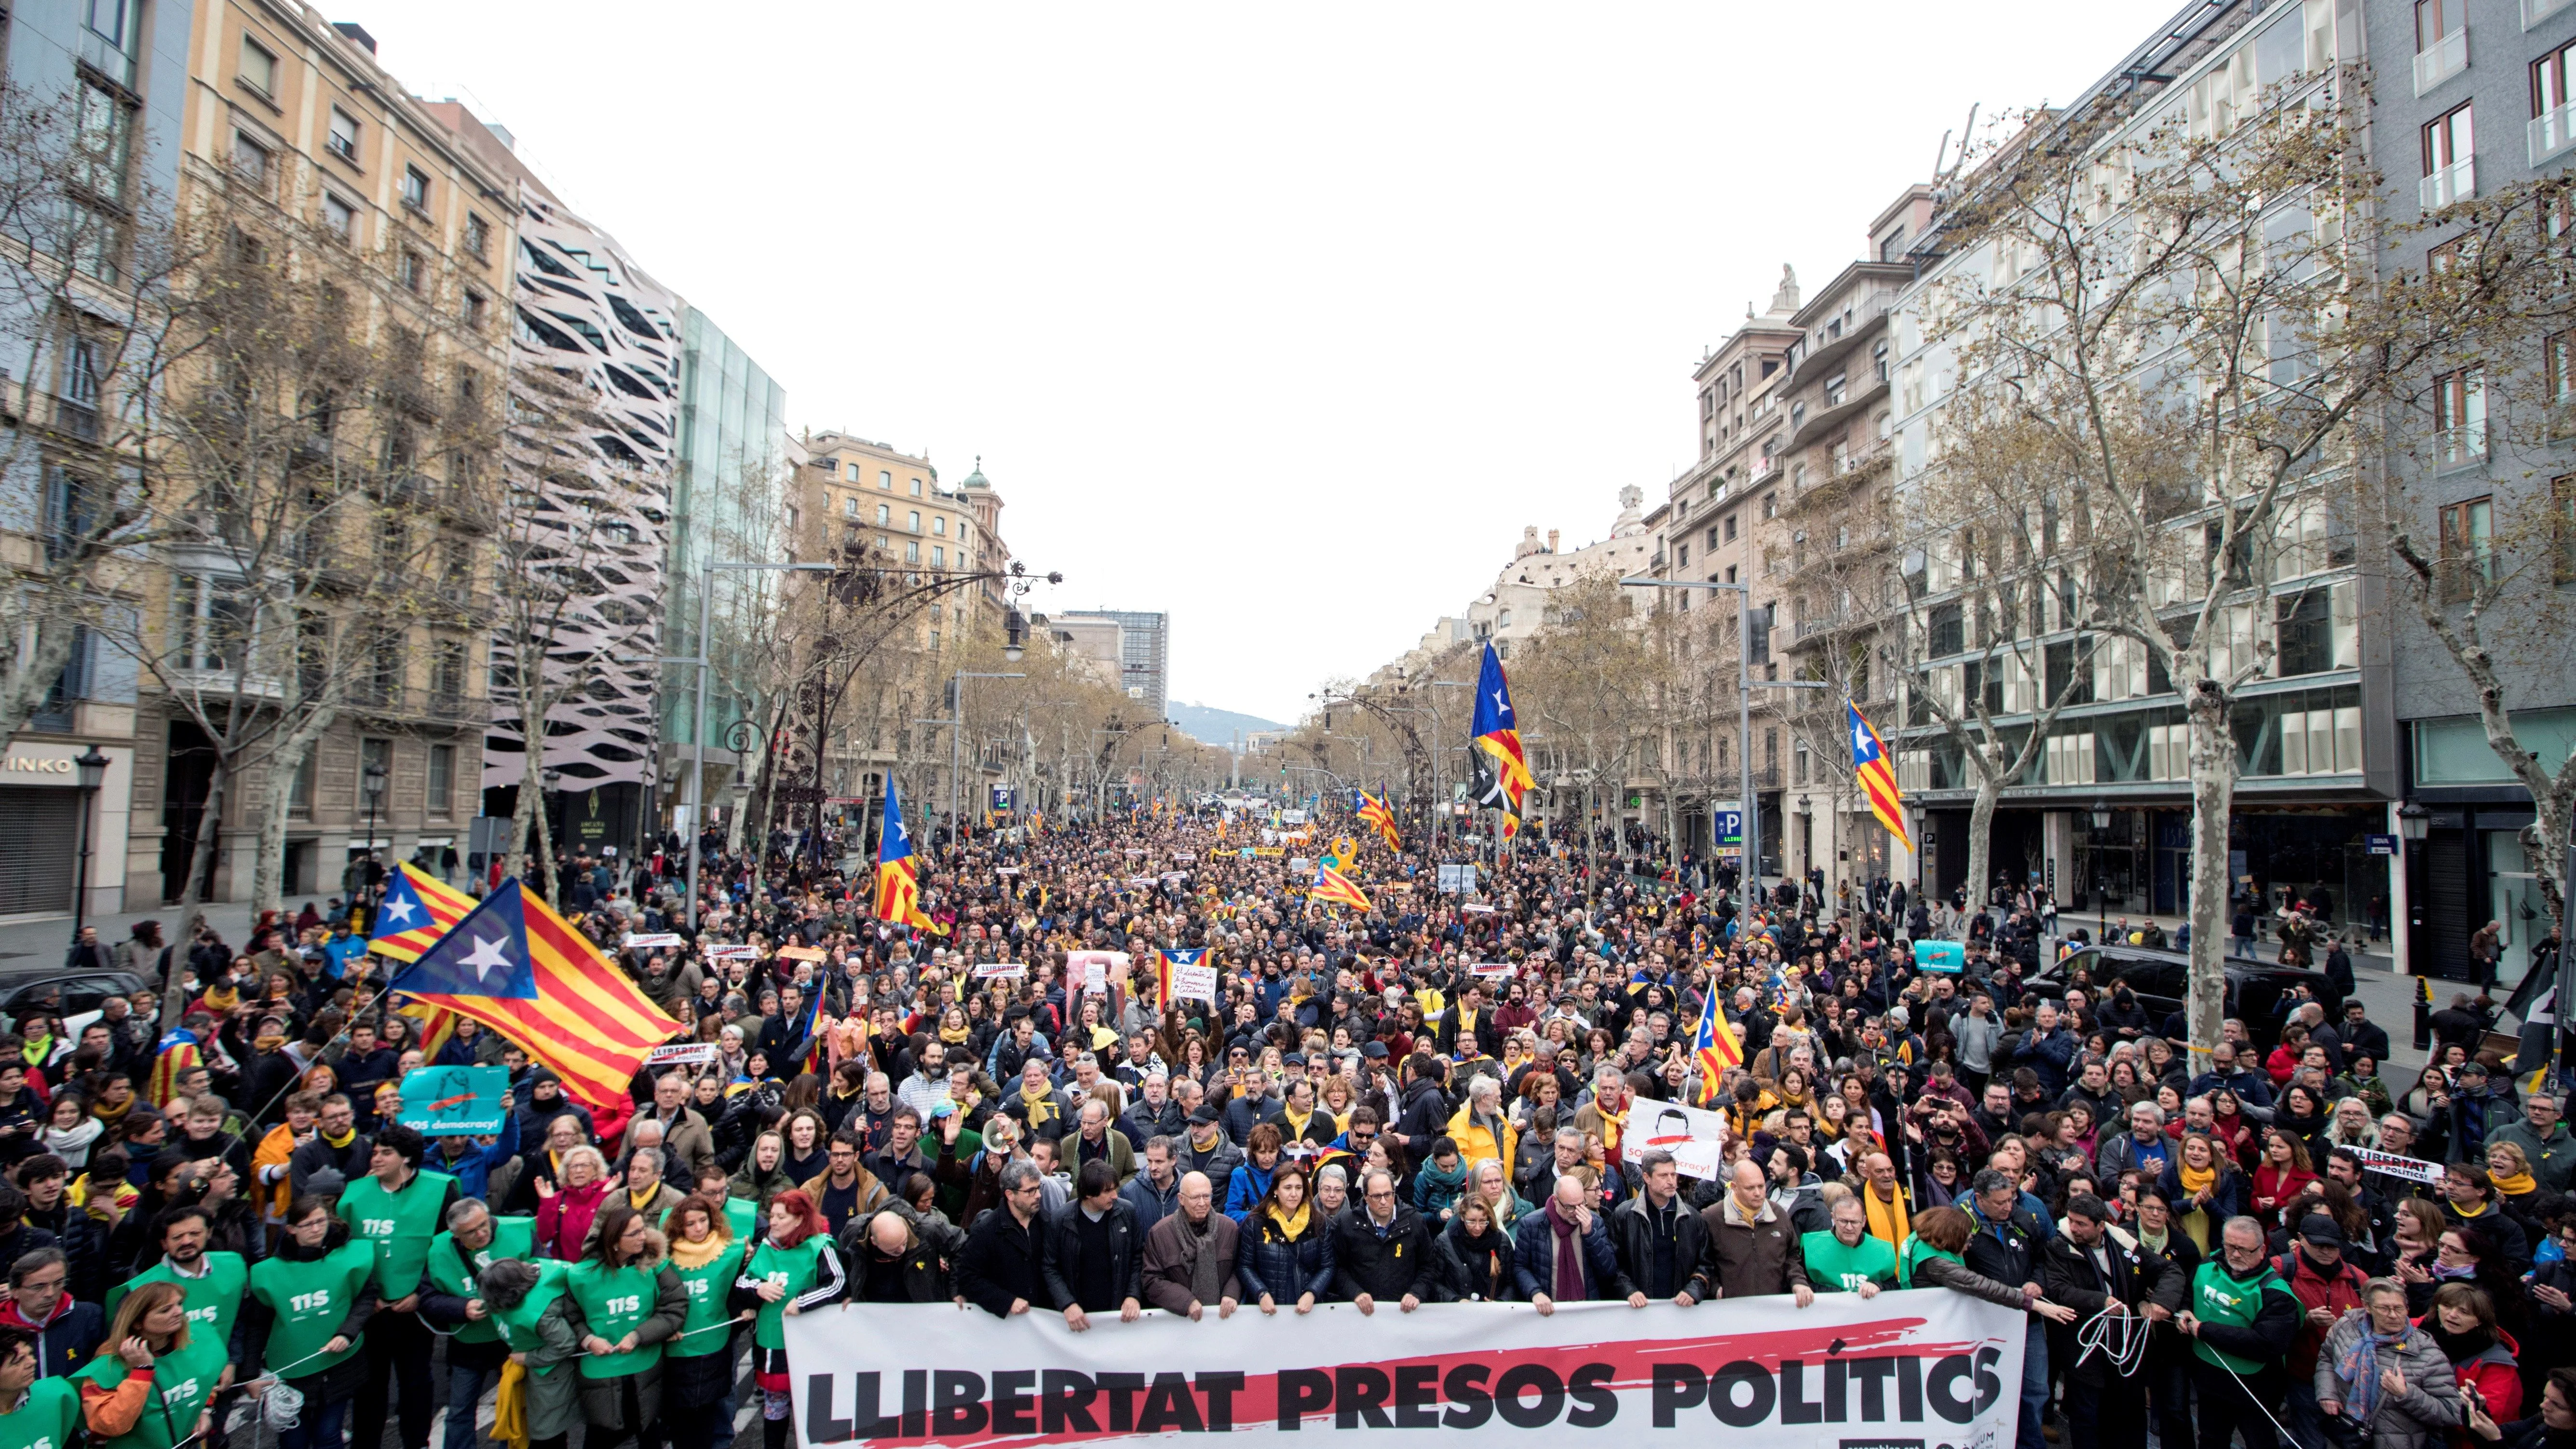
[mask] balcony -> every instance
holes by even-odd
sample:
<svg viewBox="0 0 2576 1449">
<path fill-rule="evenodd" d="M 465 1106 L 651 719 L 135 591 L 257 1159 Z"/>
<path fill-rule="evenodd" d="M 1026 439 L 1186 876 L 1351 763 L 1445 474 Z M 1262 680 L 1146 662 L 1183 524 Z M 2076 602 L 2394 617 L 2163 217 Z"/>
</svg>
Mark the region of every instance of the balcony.
<svg viewBox="0 0 2576 1449">
<path fill-rule="evenodd" d="M 2527 128 L 2529 164 L 2536 167 L 2576 145 L 2576 101 L 2570 101 L 2554 107 L 2529 121 Z"/>
<path fill-rule="evenodd" d="M 57 396 L 52 399 L 52 426 L 56 432 L 86 443 L 97 443 L 101 437 L 100 414 L 94 406 Z"/>
<path fill-rule="evenodd" d="M 2558 12 L 2569 4 L 2571 0 L 2521 0 L 2521 14 L 2523 30 L 2528 31 L 2541 21 Z"/>
<path fill-rule="evenodd" d="M 2467 68 L 2468 56 L 2465 26 L 2436 40 L 2413 58 L 2414 94 L 2420 97 Z"/>
<path fill-rule="evenodd" d="M 2445 208 L 2475 198 L 2476 190 L 2473 155 L 2463 157 L 2424 176 L 2419 184 L 2419 201 L 2422 209 L 2429 211 Z"/>
<path fill-rule="evenodd" d="M 392 685 L 362 677 L 350 680 L 345 687 L 349 705 L 384 719 L 455 725 L 488 725 L 494 714 L 491 700 L 467 695 L 464 691 Z"/>
</svg>

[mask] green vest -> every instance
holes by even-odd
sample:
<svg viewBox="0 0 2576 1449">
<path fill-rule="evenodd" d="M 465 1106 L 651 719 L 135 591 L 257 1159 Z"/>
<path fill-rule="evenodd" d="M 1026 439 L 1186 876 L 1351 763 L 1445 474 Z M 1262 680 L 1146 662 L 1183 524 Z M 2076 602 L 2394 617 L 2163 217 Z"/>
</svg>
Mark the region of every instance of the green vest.
<svg viewBox="0 0 2576 1449">
<path fill-rule="evenodd" d="M 78 1388 L 69 1377 L 40 1378 L 30 1385 L 25 1404 L 14 1412 L 0 1415 L 0 1449 L 71 1449 L 82 1425 Z"/>
<path fill-rule="evenodd" d="M 274 1257 L 262 1261 L 250 1271 L 250 1293 L 275 1315 L 264 1349 L 265 1370 L 291 1381 L 318 1375 L 359 1352 L 359 1341 L 339 1353 L 324 1355 L 319 1352 L 336 1333 L 367 1284 L 375 1265 L 375 1250 L 370 1244 L 353 1239 L 319 1260 L 296 1262 Z"/>
<path fill-rule="evenodd" d="M 229 1358 L 226 1340 L 198 1333 L 192 1327 L 189 1347 L 157 1357 L 153 1368 L 155 1393 L 145 1404 L 133 1428 L 125 1434 L 96 1440 L 99 1449 L 168 1449 L 194 1433 L 198 1416 L 207 1407 Z M 111 1391 L 128 1377 L 128 1366 L 113 1350 L 100 1355 L 71 1378 L 90 1381 Z"/>
<path fill-rule="evenodd" d="M 724 1206 L 733 1244 L 739 1246 L 748 1244 L 756 1237 L 760 1214 L 758 1204 L 751 1199 L 738 1197 L 727 1197 Z"/>
<path fill-rule="evenodd" d="M 728 1306 L 730 1291 L 745 1262 L 745 1250 L 736 1239 L 704 1266 L 693 1269 L 673 1264 L 673 1269 L 689 1296 L 688 1310 L 679 1333 L 667 1342 L 666 1351 L 669 1357 L 695 1357 L 725 1351 L 733 1341 L 723 1329 L 733 1318 Z"/>
<path fill-rule="evenodd" d="M 532 1218 L 492 1216 L 493 1240 L 483 1249 L 472 1254 L 470 1263 L 449 1232 L 441 1231 L 432 1241 L 423 1270 L 427 1283 L 441 1293 L 477 1301 L 481 1297 L 476 1278 L 481 1269 L 500 1259 L 533 1260 L 535 1223 Z M 467 1321 L 452 1335 L 457 1342 L 488 1343 L 497 1339 L 499 1331 L 488 1318 Z"/>
<path fill-rule="evenodd" d="M 1822 1290 L 1856 1291 L 1865 1283 L 1873 1282 L 1885 1287 L 1894 1285 L 1898 1265 L 1894 1248 L 1881 1239 L 1865 1233 L 1857 1247 L 1845 1247 L 1831 1231 L 1805 1233 L 1800 1238 L 1810 1283 Z"/>
<path fill-rule="evenodd" d="M 755 1318 L 755 1344 L 761 1348 L 783 1349 L 784 1304 L 817 1286 L 820 1281 L 819 1256 L 827 1240 L 818 1233 L 793 1248 L 782 1248 L 765 1241 L 751 1255 L 748 1276 L 778 1283 L 786 1292 L 778 1301 L 762 1303 Z"/>
<path fill-rule="evenodd" d="M 2193 1279 L 2189 1311 L 2202 1320 L 2251 1330 L 2259 1315 L 2265 1292 L 2291 1292 L 2267 1264 L 2251 1278 L 2236 1278 L 2218 1260 L 2203 1261 Z M 2219 1350 L 2211 1346 L 2205 1338 L 2193 1336 L 2194 1351 L 2203 1361 L 2230 1369 L 2239 1375 L 2252 1375 L 2270 1364 Z"/>
<path fill-rule="evenodd" d="M 536 1327 L 544 1313 L 566 1290 L 567 1266 L 555 1260 L 537 1260 L 540 1278 L 515 1309 L 493 1311 L 492 1318 L 500 1327 L 508 1347 L 512 1352 L 531 1353 L 544 1346 Z M 531 1373 L 540 1376 L 551 1374 L 562 1367 L 560 1362 L 529 1369 Z"/>
<path fill-rule="evenodd" d="M 208 1338 L 227 1346 L 250 1273 L 241 1254 L 211 1250 L 202 1256 L 207 1271 L 194 1279 L 172 1272 L 166 1258 L 109 1291 L 103 1303 L 103 1315 L 112 1322 L 117 1307 L 132 1288 L 151 1282 L 170 1282 L 182 1287 L 191 1338 Z M 101 1345 L 113 1357 L 113 1345 Z"/>
<path fill-rule="evenodd" d="M 1916 1235 L 1909 1235 L 1903 1247 L 1898 1278 L 1900 1286 L 1911 1288 L 1915 1286 L 1915 1273 L 1922 1263 L 1933 1258 L 1944 1259 L 1964 1266 L 1963 1255 L 1943 1251 L 1933 1247 Z"/>
<path fill-rule="evenodd" d="M 615 1345 L 651 1317 L 657 1303 L 657 1275 L 654 1268 L 635 1265 L 611 1270 L 594 1259 L 575 1264 L 567 1276 L 567 1289 L 587 1320 L 589 1334 Z M 626 1354 L 590 1354 L 580 1360 L 583 1379 L 608 1379 L 641 1372 L 659 1362 L 662 1350 L 659 1342 L 640 1345 Z"/>
<path fill-rule="evenodd" d="M 350 1224 L 354 1235 L 371 1241 L 378 1250 L 378 1293 L 388 1303 L 413 1295 L 421 1285 L 430 1243 L 443 1227 L 439 1218 L 454 1178 L 446 1174 L 421 1170 L 398 1192 L 388 1193 L 372 1174 L 356 1179 L 347 1186 L 338 1202 L 338 1214 Z"/>
</svg>

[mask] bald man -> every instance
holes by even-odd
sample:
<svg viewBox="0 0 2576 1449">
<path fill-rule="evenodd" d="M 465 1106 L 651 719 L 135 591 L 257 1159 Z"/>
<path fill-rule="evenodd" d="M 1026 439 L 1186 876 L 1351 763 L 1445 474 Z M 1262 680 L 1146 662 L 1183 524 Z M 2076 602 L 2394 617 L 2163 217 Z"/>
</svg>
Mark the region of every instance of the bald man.
<svg viewBox="0 0 2576 1449">
<path fill-rule="evenodd" d="M 854 1300 L 875 1303 L 921 1303 L 942 1301 L 950 1297 L 937 1255 L 920 1237 L 906 1218 L 888 1208 L 854 1224 L 843 1234 L 844 1247 L 857 1246 L 857 1251 L 850 1254 Z"/>
</svg>

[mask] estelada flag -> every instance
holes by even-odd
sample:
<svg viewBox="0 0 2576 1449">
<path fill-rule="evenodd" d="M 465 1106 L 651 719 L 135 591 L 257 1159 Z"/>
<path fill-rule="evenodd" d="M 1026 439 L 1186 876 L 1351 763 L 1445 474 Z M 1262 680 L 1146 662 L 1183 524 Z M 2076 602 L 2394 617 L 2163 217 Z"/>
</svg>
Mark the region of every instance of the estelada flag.
<svg viewBox="0 0 2576 1449">
<path fill-rule="evenodd" d="M 1693 1055 L 1701 1073 L 1696 1105 L 1705 1108 L 1712 1106 L 1721 1097 L 1725 1072 L 1742 1064 L 1741 1045 L 1731 1024 L 1726 1022 L 1716 989 L 1712 986 L 1700 1017 L 1693 1044 Z"/>
<path fill-rule="evenodd" d="M 631 1100 L 630 1085 L 652 1048 L 680 1034 L 682 1026 L 658 1008 L 583 935 L 513 877 L 392 979 L 388 987 L 428 1006 L 470 1017 L 526 1050 L 531 1057 L 556 1073 L 574 1098 L 598 1109 Z"/>
<path fill-rule="evenodd" d="M 1330 866 L 1319 864 L 1317 876 L 1310 890 L 1309 900 L 1316 902 L 1342 904 L 1364 911 L 1371 909 L 1371 903 L 1366 895 L 1352 882 Z"/>
<path fill-rule="evenodd" d="M 1847 701 L 1847 717 L 1856 781 L 1869 802 L 1876 818 L 1898 841 L 1913 849 L 1905 823 L 1901 793 L 1881 740 L 1857 707 Z"/>
<path fill-rule="evenodd" d="M 375 929 L 368 943 L 369 952 L 403 962 L 417 961 L 438 939 L 477 907 L 473 898 L 406 862 L 387 878 L 385 894 L 376 912 Z"/>
<path fill-rule="evenodd" d="M 881 920 L 929 930 L 933 924 L 919 908 L 919 891 L 913 855 L 894 780 L 889 773 L 885 790 L 876 886 L 875 915 Z"/>
</svg>

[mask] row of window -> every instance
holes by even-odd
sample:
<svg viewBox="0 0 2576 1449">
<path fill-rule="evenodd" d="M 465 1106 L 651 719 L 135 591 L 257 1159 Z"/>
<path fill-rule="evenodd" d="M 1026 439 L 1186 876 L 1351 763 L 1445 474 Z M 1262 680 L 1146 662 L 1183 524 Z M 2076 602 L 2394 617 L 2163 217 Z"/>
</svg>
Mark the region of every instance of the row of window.
<svg viewBox="0 0 2576 1449">
<path fill-rule="evenodd" d="M 425 813 L 436 820 L 454 815 L 457 778 L 455 745 L 438 743 L 427 745 L 424 760 Z M 353 817 L 367 811 L 362 783 L 371 767 L 380 768 L 388 780 L 392 778 L 395 741 L 379 737 L 365 737 L 360 740 L 360 769 L 352 775 L 350 802 Z M 313 819 L 319 760 L 318 751 L 309 750 L 290 784 L 288 818 L 308 821 Z"/>
<path fill-rule="evenodd" d="M 858 496 L 844 496 L 841 502 L 845 518 L 856 519 L 864 517 L 864 504 Z M 935 513 L 929 516 L 929 532 L 935 536 L 946 536 L 949 531 L 949 519 L 947 515 Z M 891 505 L 881 504 L 875 505 L 875 525 L 887 529 L 894 525 Z M 917 510 L 907 510 L 905 529 L 915 535 L 923 532 L 924 514 Z M 961 519 L 958 528 L 959 536 L 964 536 L 964 524 Z"/>
</svg>

